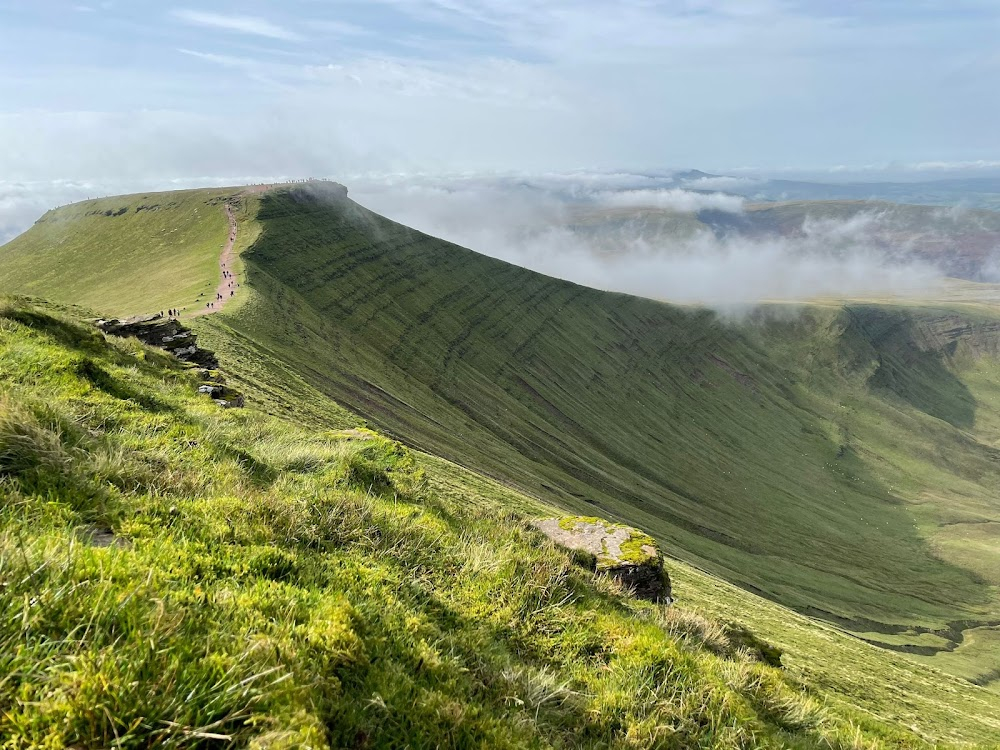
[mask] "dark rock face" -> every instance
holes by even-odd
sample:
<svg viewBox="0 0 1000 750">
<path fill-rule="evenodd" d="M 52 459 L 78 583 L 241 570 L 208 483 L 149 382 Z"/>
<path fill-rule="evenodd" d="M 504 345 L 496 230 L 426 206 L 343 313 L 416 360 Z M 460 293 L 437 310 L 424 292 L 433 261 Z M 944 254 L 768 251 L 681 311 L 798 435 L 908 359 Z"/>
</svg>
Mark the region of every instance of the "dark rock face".
<svg viewBox="0 0 1000 750">
<path fill-rule="evenodd" d="M 579 560 L 586 558 L 594 562 L 590 566 L 595 573 L 608 575 L 618 580 L 639 598 L 668 604 L 672 602 L 670 578 L 664 568 L 662 555 L 653 539 L 639 530 L 597 518 L 583 517 L 565 517 L 533 521 L 533 525 L 557 544 L 574 552 Z"/>
<path fill-rule="evenodd" d="M 158 315 L 132 317 L 123 321 L 115 319 L 97 321 L 97 327 L 106 334 L 122 337 L 134 337 L 146 344 L 164 349 L 183 361 L 210 369 L 218 368 L 218 362 L 213 352 L 197 347 L 197 336 L 175 319 L 162 317 Z"/>
<path fill-rule="evenodd" d="M 217 370 L 219 364 L 213 352 L 197 347 L 197 335 L 176 320 L 158 315 L 133 317 L 123 321 L 117 319 L 96 321 L 97 327 L 106 334 L 121 337 L 134 337 L 148 345 L 161 348 L 183 362 L 201 368 L 200 374 L 203 383 L 197 390 L 212 399 L 222 408 L 242 408 L 245 404 L 244 396 L 226 386 L 225 379 Z"/>
<path fill-rule="evenodd" d="M 619 580 L 628 588 L 633 591 L 636 597 L 656 602 L 672 603 L 672 592 L 668 574 L 664 571 L 662 556 L 655 559 L 638 564 L 628 563 L 622 565 L 606 568 L 603 572 Z"/>
</svg>

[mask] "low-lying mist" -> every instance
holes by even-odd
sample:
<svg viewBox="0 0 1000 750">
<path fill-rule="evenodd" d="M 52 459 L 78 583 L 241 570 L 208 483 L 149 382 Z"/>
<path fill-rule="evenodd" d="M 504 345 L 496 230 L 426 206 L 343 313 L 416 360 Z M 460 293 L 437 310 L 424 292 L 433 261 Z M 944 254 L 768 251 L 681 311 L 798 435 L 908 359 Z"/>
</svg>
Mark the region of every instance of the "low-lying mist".
<svg viewBox="0 0 1000 750">
<path fill-rule="evenodd" d="M 353 199 L 392 219 L 488 255 L 587 286 L 682 303 L 705 304 L 721 310 L 741 309 L 763 300 L 793 301 L 824 297 L 927 296 L 948 276 L 985 281 L 1000 280 L 999 218 L 989 212 L 976 212 L 956 207 L 926 210 L 880 202 L 858 204 L 859 208 L 831 215 L 818 204 L 790 223 L 768 225 L 744 197 L 726 192 L 728 182 L 695 174 L 579 173 L 565 174 L 440 177 L 332 176 L 348 185 Z M 50 208 L 68 202 L 110 194 L 283 180 L 259 176 L 156 181 L 124 180 L 113 182 L 60 181 L 43 183 L 0 182 L 0 242 L 10 239 Z"/>
<path fill-rule="evenodd" d="M 934 264 L 907 256 L 905 247 L 894 253 L 872 242 L 872 225 L 880 220 L 876 213 L 860 213 L 845 219 L 807 218 L 795 235 L 744 233 L 737 230 L 715 231 L 701 212 L 721 212 L 737 216 L 745 209 L 742 198 L 718 192 L 700 192 L 676 188 L 616 190 L 602 184 L 577 184 L 571 189 L 526 181 L 490 183 L 470 179 L 451 181 L 356 182 L 351 195 L 365 206 L 394 220 L 477 251 L 563 279 L 598 288 L 676 302 L 701 304 L 727 310 L 766 300 L 806 300 L 819 297 L 867 297 L 923 295 L 937 288 L 944 275 Z"/>
</svg>

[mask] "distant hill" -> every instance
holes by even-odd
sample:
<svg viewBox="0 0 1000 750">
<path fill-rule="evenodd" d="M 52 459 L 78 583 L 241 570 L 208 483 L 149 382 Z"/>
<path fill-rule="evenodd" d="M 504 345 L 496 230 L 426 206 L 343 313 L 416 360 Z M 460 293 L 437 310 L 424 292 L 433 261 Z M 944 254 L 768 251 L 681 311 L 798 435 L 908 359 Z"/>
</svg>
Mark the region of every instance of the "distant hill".
<svg viewBox="0 0 1000 750">
<path fill-rule="evenodd" d="M 76 303 L 118 316 L 195 305 L 198 294 L 207 294 L 216 286 L 219 254 L 226 239 L 227 224 L 220 220 L 223 202 L 238 195 L 241 189 L 209 189 L 147 194 L 90 200 L 46 212 L 29 231 L 6 244 L 0 252 L 0 292 L 42 295 L 46 298 Z"/>
<path fill-rule="evenodd" d="M 765 242 L 770 238 L 802 240 L 811 233 L 824 235 L 812 251 L 834 255 L 860 251 L 889 263 L 921 262 L 931 264 L 949 277 L 973 281 L 996 281 L 1000 276 L 1000 211 L 948 208 L 937 206 L 904 205 L 881 200 L 799 200 L 761 203 L 752 201 L 740 212 L 707 209 L 692 213 L 639 205 L 627 207 L 576 206 L 569 214 L 569 229 L 591 240 L 608 255 L 626 254 L 637 240 L 645 251 L 665 255 L 686 250 L 685 242 L 708 231 L 719 238 Z"/>
<path fill-rule="evenodd" d="M 744 174 L 739 176 L 707 173 L 695 169 L 691 170 L 658 173 L 650 176 L 655 179 L 668 180 L 671 185 L 692 189 L 721 190 L 757 201 L 828 201 L 833 200 L 890 201 L 895 203 L 940 206 L 962 206 L 966 208 L 1000 209 L 1000 177 L 944 177 L 937 179 L 863 181 L 786 179 Z"/>
</svg>

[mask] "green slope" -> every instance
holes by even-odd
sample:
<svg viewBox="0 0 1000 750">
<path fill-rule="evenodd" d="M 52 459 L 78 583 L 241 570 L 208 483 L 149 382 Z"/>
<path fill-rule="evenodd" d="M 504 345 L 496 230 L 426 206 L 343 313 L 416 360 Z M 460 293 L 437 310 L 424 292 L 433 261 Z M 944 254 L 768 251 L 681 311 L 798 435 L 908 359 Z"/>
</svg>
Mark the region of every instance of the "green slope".
<svg viewBox="0 0 1000 750">
<path fill-rule="evenodd" d="M 417 455 L 371 432 L 307 430 L 255 410 L 222 410 L 195 391 L 198 381 L 169 357 L 133 341 L 107 339 L 74 316 L 49 306 L 0 299 L 0 637 L 0 743 L 3 747 L 530 748 L 923 748 L 934 742 L 993 744 L 1000 740 L 1000 696 L 857 641 L 678 563 L 670 565 L 680 602 L 672 609 L 636 601 L 574 564 L 529 528 L 528 519 L 553 509 L 439 458 Z M 782 671 L 760 663 L 727 636 L 721 625 L 734 619 L 786 648 Z M 109 547 L 92 543 L 104 533 Z"/>
<path fill-rule="evenodd" d="M 84 305 L 110 315 L 124 316 L 176 308 L 200 309 L 204 304 L 197 295 L 211 295 L 218 282 L 218 261 L 228 230 L 223 203 L 234 200 L 238 215 L 254 199 L 240 196 L 241 188 L 230 189 L 192 190 L 91 200 L 47 212 L 29 231 L 5 245 L 0 253 L 0 293 L 36 294 L 54 300 Z"/>
<path fill-rule="evenodd" d="M 999 418 L 993 403 L 998 389 L 996 322 L 986 313 L 870 307 L 814 307 L 790 317 L 777 310 L 743 324 L 726 323 L 713 315 L 584 288 L 528 272 L 396 225 L 353 204 L 331 186 L 309 186 L 270 193 L 245 209 L 243 225 L 257 240 L 246 253 L 247 303 L 197 324 L 245 387 L 269 410 L 317 427 L 352 421 L 335 401 L 403 440 L 567 508 L 625 519 L 655 534 L 670 552 L 754 591 L 985 683 L 995 680 L 994 625 L 1000 618 L 991 549 L 996 550 Z M 44 257 L 44 244 L 34 230 L 20 240 Z M 110 281 L 106 305 L 124 305 Z"/>
<path fill-rule="evenodd" d="M 725 323 L 707 312 L 691 312 L 640 299 L 594 291 L 535 274 L 403 228 L 332 195 L 299 189 L 265 196 L 260 213 L 261 238 L 244 257 L 254 294 L 252 305 L 208 325 L 225 327 L 278 359 L 306 382 L 399 437 L 575 510 L 615 515 L 652 531 L 671 551 L 780 601 L 891 641 L 915 628 L 938 631 L 953 648 L 964 626 L 998 620 L 993 588 L 957 556 L 942 560 L 932 535 L 949 499 L 927 505 L 920 493 L 943 493 L 959 483 L 985 513 L 996 515 L 997 469 L 989 442 L 969 433 L 979 407 L 945 353 L 958 340 L 924 350 L 925 328 L 948 315 L 868 308 L 812 310 L 789 324 L 773 318 L 742 327 Z M 931 435 L 934 448 L 920 482 L 896 483 L 911 474 L 910 451 L 924 446 Z M 995 351 L 993 323 L 985 319 L 968 329 Z M 899 455 L 887 464 L 879 458 L 891 448 Z M 866 423 L 874 412 L 885 421 Z"/>
<path fill-rule="evenodd" d="M 531 529 L 528 519 L 551 508 L 440 459 L 421 457 L 372 432 L 308 430 L 254 410 L 222 410 L 196 391 L 198 380 L 168 356 L 132 341 L 109 340 L 71 314 L 27 302 L 0 299 L 0 689 L 0 745 L 6 748 L 62 747 L 439 748 L 924 748 L 937 741 L 991 743 L 1000 740 L 1000 696 L 855 641 L 677 563 L 671 567 L 683 602 L 672 608 L 632 600 L 613 584 L 576 566 Z M 730 618 L 779 635 L 788 652 L 784 671 L 761 664 L 722 628 Z"/>
</svg>

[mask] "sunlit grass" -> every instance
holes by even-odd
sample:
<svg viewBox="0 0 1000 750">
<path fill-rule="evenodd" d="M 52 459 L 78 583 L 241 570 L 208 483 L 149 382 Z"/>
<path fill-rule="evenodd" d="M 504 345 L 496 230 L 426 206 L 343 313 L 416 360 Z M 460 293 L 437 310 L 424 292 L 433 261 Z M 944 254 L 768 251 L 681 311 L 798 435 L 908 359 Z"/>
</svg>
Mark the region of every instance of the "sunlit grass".
<svg viewBox="0 0 1000 750">
<path fill-rule="evenodd" d="M 109 343 L 86 327 L 51 311 L 16 302 L 0 309 L 0 743 L 5 748 L 52 747 L 541 747 L 592 748 L 921 747 L 916 736 L 865 716 L 759 660 L 708 616 L 631 600 L 551 546 L 528 524 L 535 502 L 439 460 L 426 461 L 397 443 L 361 430 L 320 434 L 250 410 L 221 410 L 195 392 L 196 379 L 154 352 L 133 344 Z M 92 528 L 109 531 L 116 541 L 102 548 L 87 542 Z M 107 375 L 94 382 L 76 366 L 83 357 Z M 971 739 L 988 734 L 974 723 L 963 729 Z"/>
</svg>

